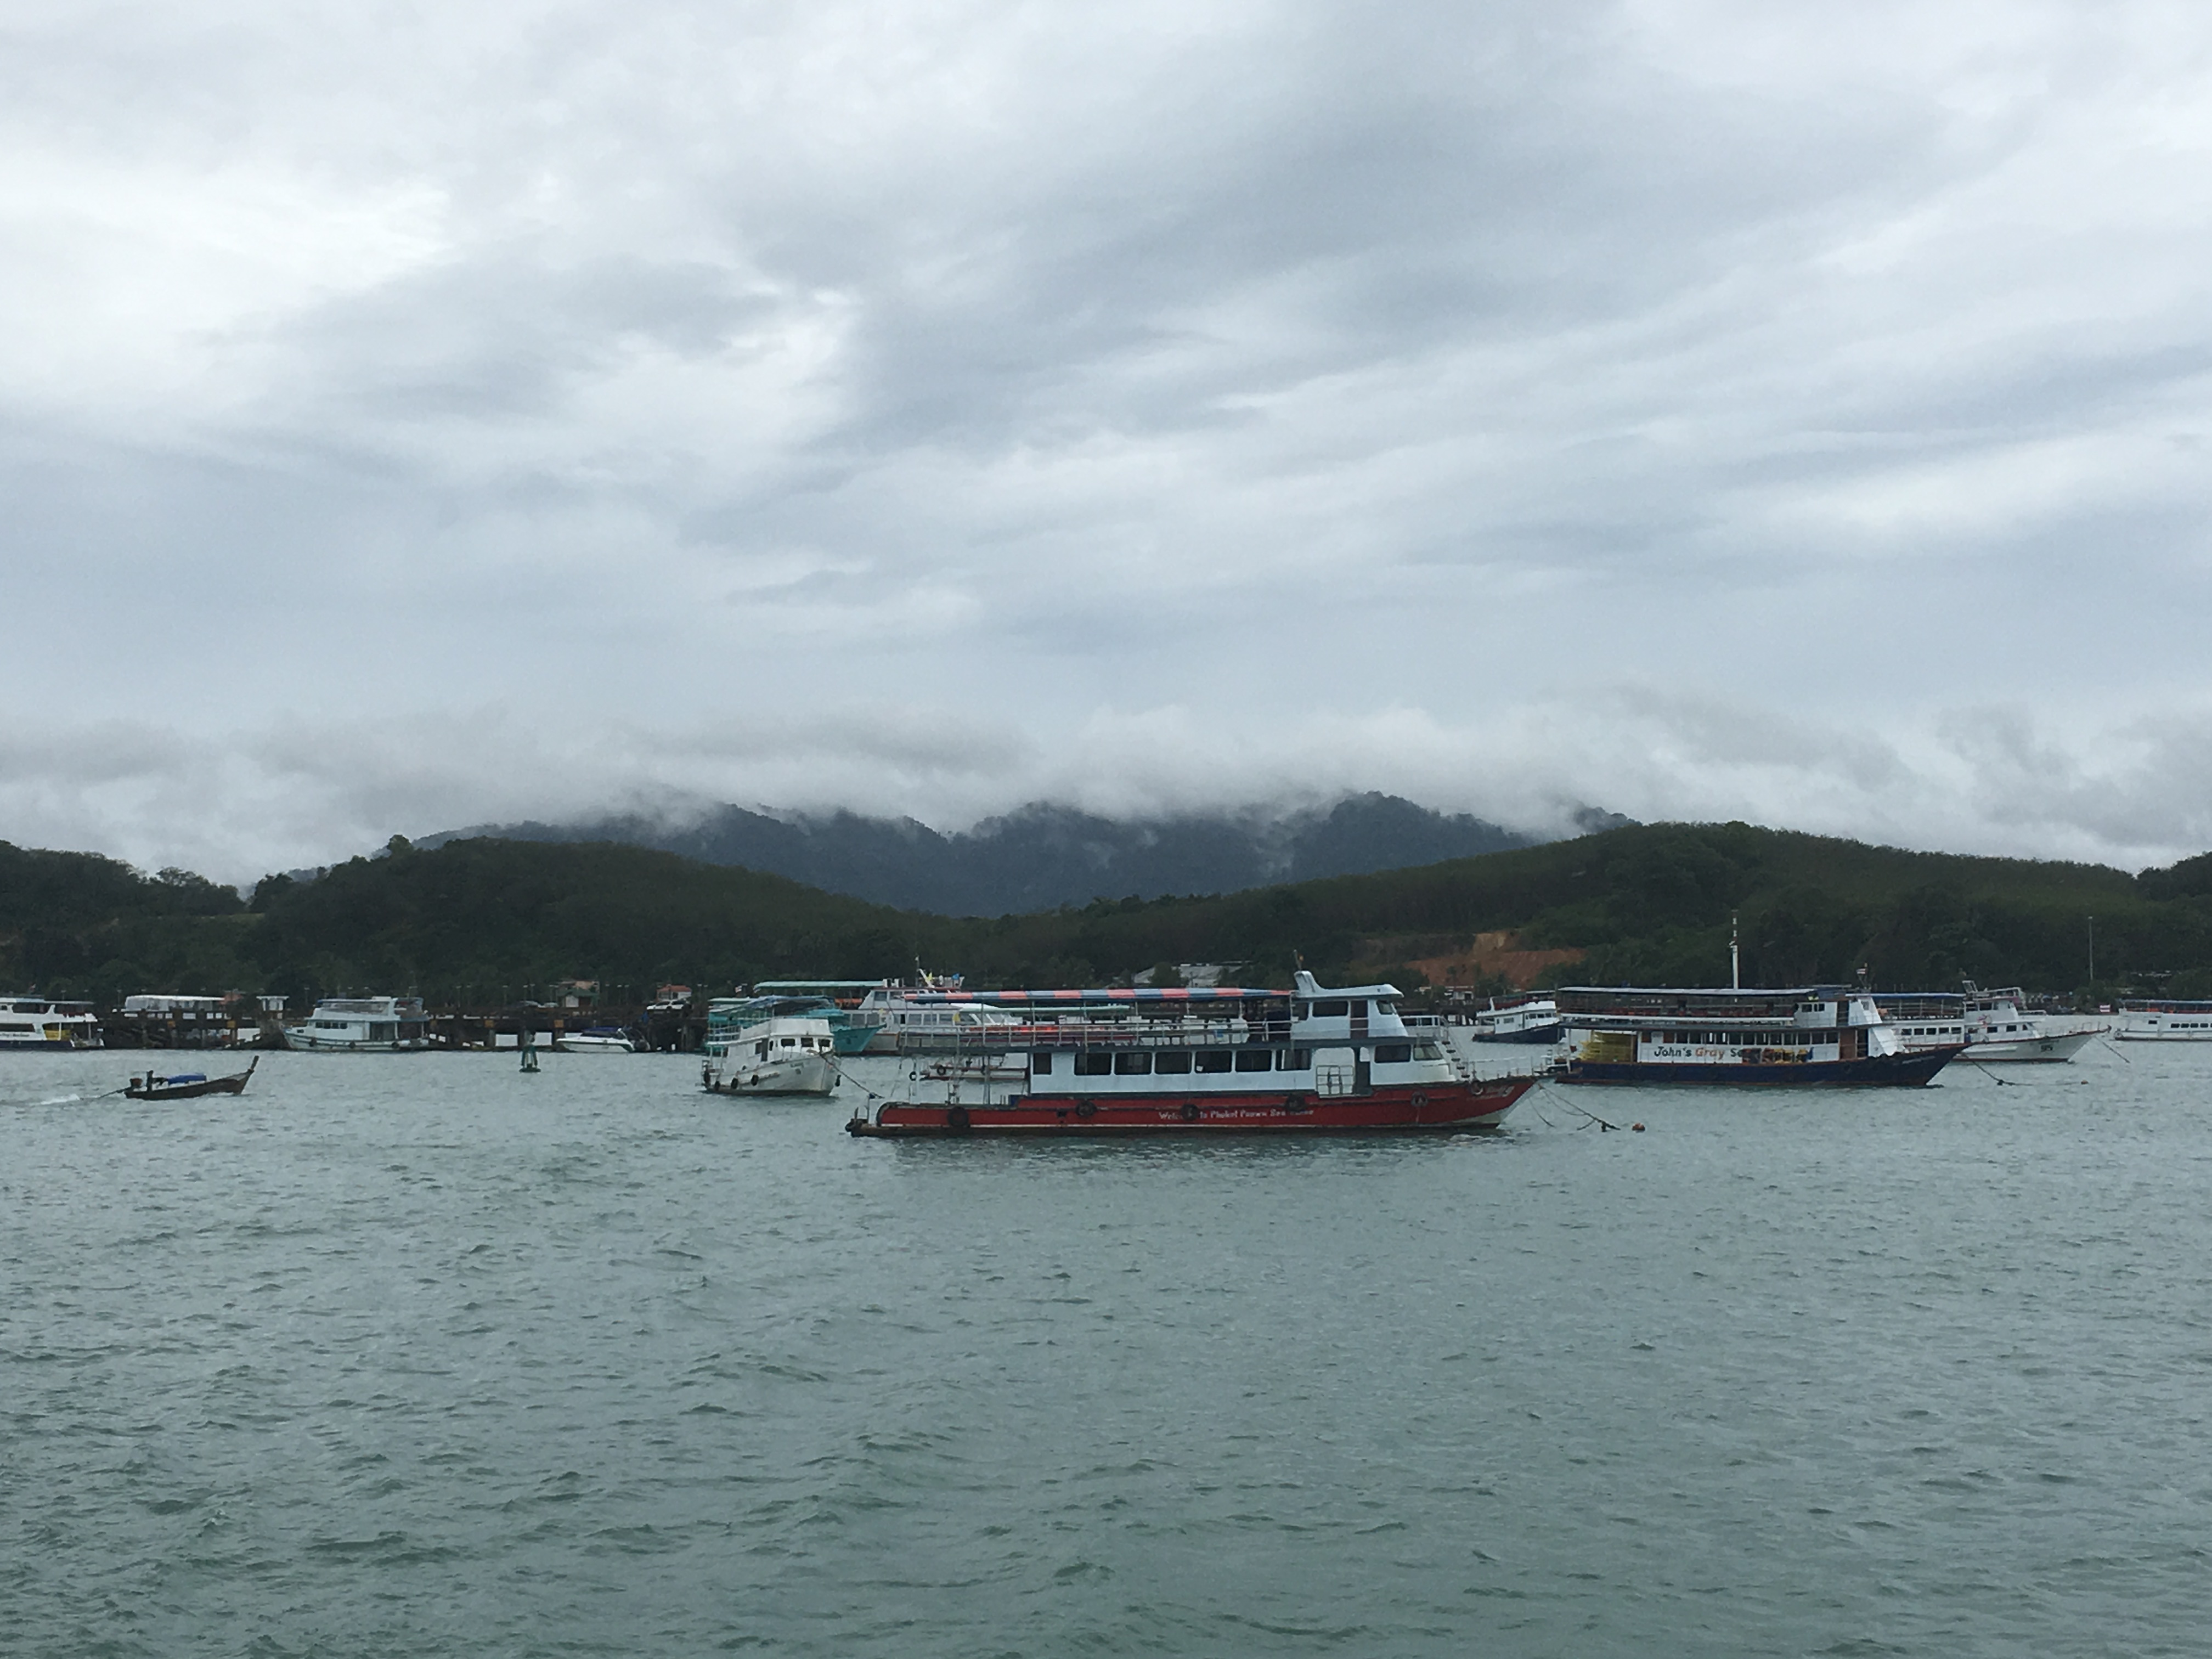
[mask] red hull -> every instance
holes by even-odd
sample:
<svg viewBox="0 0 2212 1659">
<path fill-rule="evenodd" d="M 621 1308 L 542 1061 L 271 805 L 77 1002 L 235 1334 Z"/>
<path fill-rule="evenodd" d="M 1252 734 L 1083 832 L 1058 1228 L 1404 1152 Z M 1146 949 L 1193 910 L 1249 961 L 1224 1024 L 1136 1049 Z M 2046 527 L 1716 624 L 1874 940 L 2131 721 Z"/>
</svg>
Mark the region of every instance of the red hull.
<svg viewBox="0 0 2212 1659">
<path fill-rule="evenodd" d="M 1516 1076 L 1475 1083 L 1379 1088 L 1365 1096 L 1319 1097 L 1310 1094 L 1254 1093 L 1207 1097 L 1124 1098 L 1032 1094 L 992 1105 L 885 1104 L 872 1120 L 856 1116 L 846 1127 L 854 1135 L 895 1138 L 1004 1134 L 1038 1137 L 1079 1136 L 1359 1133 L 1449 1131 L 1495 1127 L 1537 1079 Z"/>
</svg>

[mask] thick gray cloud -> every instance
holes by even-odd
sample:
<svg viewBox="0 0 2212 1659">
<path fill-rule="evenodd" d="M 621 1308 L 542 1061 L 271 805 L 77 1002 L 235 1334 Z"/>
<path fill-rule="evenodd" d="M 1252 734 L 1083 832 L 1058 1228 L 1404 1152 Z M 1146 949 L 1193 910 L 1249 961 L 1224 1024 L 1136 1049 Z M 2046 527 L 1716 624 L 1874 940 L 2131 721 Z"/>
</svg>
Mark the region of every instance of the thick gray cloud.
<svg viewBox="0 0 2212 1659">
<path fill-rule="evenodd" d="M 1584 799 L 1643 816 L 1740 817 L 1923 845 L 2148 861 L 2212 844 L 2206 617 L 2212 415 L 2212 17 L 2166 3 L 1781 9 L 1743 3 L 1047 8 L 1018 3 L 282 7 L 10 6 L 0 25 L 0 481 L 14 647 L 0 665 L 17 732 L 0 750 L 0 835 L 245 876 L 447 823 L 695 797 L 905 811 L 948 825 L 1042 794 L 1121 810 L 1381 787 L 1536 826 Z"/>
</svg>

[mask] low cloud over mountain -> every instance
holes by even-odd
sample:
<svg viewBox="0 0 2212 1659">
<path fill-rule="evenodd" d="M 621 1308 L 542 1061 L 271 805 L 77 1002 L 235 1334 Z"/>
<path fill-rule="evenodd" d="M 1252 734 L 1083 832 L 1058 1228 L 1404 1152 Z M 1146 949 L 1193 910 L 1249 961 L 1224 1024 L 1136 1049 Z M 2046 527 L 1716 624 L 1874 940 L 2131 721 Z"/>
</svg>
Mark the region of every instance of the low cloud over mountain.
<svg viewBox="0 0 2212 1659">
<path fill-rule="evenodd" d="M 1097 897 L 1224 892 L 1275 881 L 1376 872 L 1533 844 L 1540 839 L 1469 815 L 1441 813 L 1395 796 L 1371 793 L 1347 797 L 1324 809 L 1266 808 L 1119 820 L 1040 801 L 948 836 L 910 817 L 873 817 L 842 811 L 823 814 L 769 813 L 723 805 L 691 821 L 632 815 L 593 817 L 561 824 L 529 822 L 441 833 L 417 842 L 426 848 L 473 835 L 556 842 L 611 841 L 658 848 L 718 864 L 745 866 L 872 901 L 952 915 L 994 915 L 1085 903 Z M 1611 827 L 1625 818 L 1585 808 L 1583 828 Z"/>
</svg>

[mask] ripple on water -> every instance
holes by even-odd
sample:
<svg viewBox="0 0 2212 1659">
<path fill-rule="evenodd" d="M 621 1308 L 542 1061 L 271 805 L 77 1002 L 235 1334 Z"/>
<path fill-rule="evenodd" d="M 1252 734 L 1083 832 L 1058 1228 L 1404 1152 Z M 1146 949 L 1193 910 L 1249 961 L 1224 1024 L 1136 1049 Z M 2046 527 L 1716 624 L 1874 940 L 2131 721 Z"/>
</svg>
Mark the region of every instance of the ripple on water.
<svg viewBox="0 0 2212 1659">
<path fill-rule="evenodd" d="M 1587 1136 L 1526 1113 L 1505 1136 L 1417 1143 L 1098 1147 L 866 1146 L 836 1133 L 841 1106 L 759 1112 L 700 1095 L 690 1064 L 653 1057 L 522 1076 L 477 1056 L 387 1065 L 270 1055 L 248 1097 L 158 1115 L 93 1104 L 115 1061 L 89 1055 L 25 1061 L 0 1105 L 0 1406 L 12 1547 L 0 1554 L 0 1648 L 28 1655 L 767 1651 L 786 1654 L 1498 1653 L 2079 1655 L 2189 1650 L 2201 1632 L 2207 1457 L 2189 1425 L 2211 1356 L 2203 1072 L 2082 1065 L 2066 1112 L 1975 1079 L 1922 1096 L 1801 1103 L 1664 1094 L 1638 1103 L 1646 1136 Z"/>
</svg>

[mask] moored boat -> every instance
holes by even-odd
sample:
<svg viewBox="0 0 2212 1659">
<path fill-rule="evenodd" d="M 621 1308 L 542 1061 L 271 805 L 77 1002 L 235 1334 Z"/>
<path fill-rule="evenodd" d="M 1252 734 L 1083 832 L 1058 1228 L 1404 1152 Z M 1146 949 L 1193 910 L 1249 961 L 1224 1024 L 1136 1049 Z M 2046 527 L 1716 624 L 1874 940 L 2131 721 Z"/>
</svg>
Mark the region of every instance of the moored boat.
<svg viewBox="0 0 2212 1659">
<path fill-rule="evenodd" d="M 100 1048 L 103 1044 L 97 1018 L 90 1002 L 58 1001 L 49 998 L 20 994 L 12 996 L 0 995 L 0 1052 L 27 1050 L 58 1051 Z"/>
<path fill-rule="evenodd" d="M 430 1045 L 421 998 L 375 996 L 320 999 L 306 1021 L 283 1028 L 288 1046 L 300 1051 L 336 1053 L 408 1053 L 425 1051 Z"/>
<path fill-rule="evenodd" d="M 2018 988 L 1982 990 L 1969 981 L 1963 994 L 1913 993 L 1876 995 L 1876 1003 L 1909 1053 L 1964 1043 L 1960 1059 L 1978 1063 L 2065 1062 L 2110 1028 L 2102 1025 L 2054 1033 L 2039 1015 L 2027 1012 L 2026 994 Z"/>
<path fill-rule="evenodd" d="M 1561 988 L 1557 994 L 1571 1052 L 1554 1072 L 1559 1081 L 1573 1084 L 1644 1084 L 1802 1086 L 1829 1085 L 1916 1086 L 1928 1083 L 1966 1046 L 1961 1041 L 1910 1052 L 1868 993 L 1837 985 L 1772 990 L 1583 987 Z"/>
<path fill-rule="evenodd" d="M 2120 1041 L 2212 1042 L 2212 1000 L 2128 1000 L 2117 1004 L 2121 1023 L 2113 1035 Z"/>
<path fill-rule="evenodd" d="M 569 1054 L 631 1054 L 636 1052 L 637 1044 L 630 1036 L 618 1026 L 600 1026 L 560 1033 L 550 1038 L 550 1047 L 556 1052 Z"/>
<path fill-rule="evenodd" d="M 886 980 L 870 988 L 847 1016 L 844 1026 L 834 1031 L 838 1054 L 895 1054 L 902 1052 L 909 1030 L 927 1033 L 949 1025 L 978 1023 L 972 1012 L 986 1006 L 983 1001 L 962 991 L 962 975 L 921 973 L 916 987 Z"/>
<path fill-rule="evenodd" d="M 1501 1001 L 1492 998 L 1487 1006 L 1469 1010 L 1468 1036 L 1477 1042 L 1548 1045 L 1559 1043 L 1564 1035 L 1559 1006 L 1553 997 L 1528 997 Z"/>
<path fill-rule="evenodd" d="M 1364 1134 L 1495 1128 L 1536 1079 L 1522 1077 L 1476 1081 L 1438 1041 L 1408 1031 L 1389 984 L 1326 989 L 1301 970 L 1293 993 L 1216 988 L 1185 990 L 988 994 L 1003 1012 L 1015 998 L 1028 1018 L 947 1029 L 934 1041 L 919 1026 L 906 1039 L 915 1097 L 889 1103 L 847 1123 L 854 1136 L 898 1138 L 989 1135 L 1112 1138 L 1140 1136 Z M 1115 1019 L 1097 1017 L 1101 1003 L 1127 1004 L 1136 1017 Z"/>
<path fill-rule="evenodd" d="M 840 1055 L 856 1055 L 866 1052 L 881 1021 L 872 1018 L 865 1024 L 855 1024 L 861 1008 L 881 1007 L 880 996 L 899 988 L 892 981 L 882 980 L 762 981 L 752 987 L 754 995 L 811 996 L 822 1000 L 822 1016 L 829 1022 L 834 1052 Z"/>
<path fill-rule="evenodd" d="M 708 1005 L 708 1030 L 701 1084 L 708 1091 L 736 1095 L 830 1095 L 838 1082 L 831 1029 L 820 997 L 766 997 L 715 999 Z"/>
</svg>

